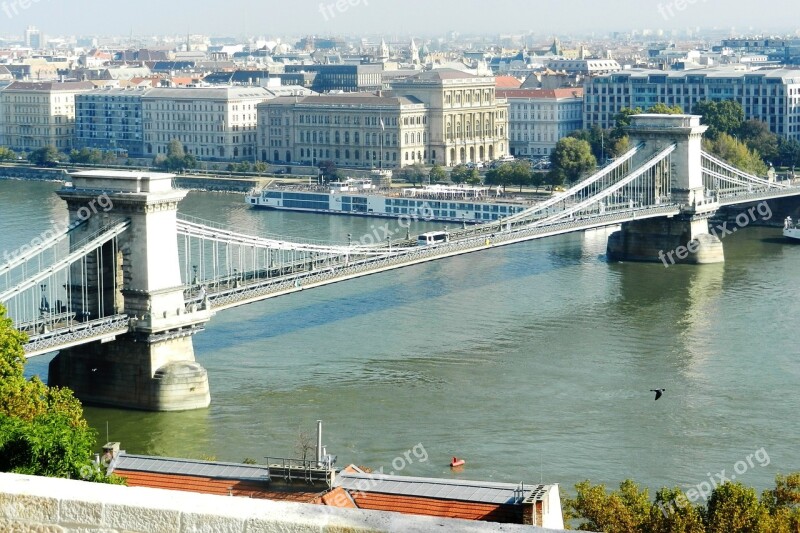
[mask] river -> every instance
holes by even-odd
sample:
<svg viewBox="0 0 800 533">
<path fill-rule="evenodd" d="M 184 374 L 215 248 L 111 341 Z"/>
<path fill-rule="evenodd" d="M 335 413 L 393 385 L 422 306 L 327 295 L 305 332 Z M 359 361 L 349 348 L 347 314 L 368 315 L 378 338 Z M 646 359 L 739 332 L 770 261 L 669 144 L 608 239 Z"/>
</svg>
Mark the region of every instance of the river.
<svg viewBox="0 0 800 533">
<path fill-rule="evenodd" d="M 183 413 L 147 413 L 88 407 L 85 414 L 103 441 L 118 441 L 131 453 L 239 461 L 294 455 L 299 432 L 313 433 L 316 419 L 325 420 L 324 442 L 342 466 L 351 463 L 414 475 L 571 485 L 583 478 L 612 485 L 630 477 L 648 487 L 693 486 L 722 471 L 760 489 L 771 487 L 775 474 L 800 470 L 797 330 L 800 247 L 783 241 L 777 228 L 747 228 L 724 240 L 727 262 L 721 265 L 664 267 L 660 264 L 609 263 L 604 259 L 607 231 L 575 234 L 505 247 L 380 274 L 221 312 L 194 341 L 197 360 L 208 369 L 213 400 L 210 409 Z M 259 211 L 245 207 L 241 195 L 192 192 L 181 205 L 180 212 L 233 225 L 243 230 L 340 242 L 370 233 L 385 222 L 367 218 Z M 0 180 L 0 253 L 20 247 L 54 223 L 63 225 L 67 209 L 53 193 L 59 184 Z M 48 356 L 31 360 L 27 373 L 46 376 Z M 451 472 L 447 464 L 452 455 L 468 461 L 462 472 Z M 443 226 L 429 223 L 413 226 L 411 234 Z M 653 402 L 653 388 L 666 388 L 664 398 Z"/>
</svg>

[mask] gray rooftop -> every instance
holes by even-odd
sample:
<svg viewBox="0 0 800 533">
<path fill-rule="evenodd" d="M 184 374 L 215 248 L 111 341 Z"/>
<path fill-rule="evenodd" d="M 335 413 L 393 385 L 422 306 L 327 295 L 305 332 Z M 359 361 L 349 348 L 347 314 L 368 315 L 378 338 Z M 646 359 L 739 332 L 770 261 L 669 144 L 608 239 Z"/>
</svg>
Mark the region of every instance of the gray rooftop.
<svg viewBox="0 0 800 533">
<path fill-rule="evenodd" d="M 653 69 L 637 69 L 625 70 L 611 74 L 606 74 L 598 77 L 603 78 L 608 78 L 622 76 L 628 76 L 638 78 L 644 78 L 650 76 L 664 76 L 675 79 L 684 78 L 690 76 L 703 76 L 709 78 L 741 78 L 747 76 L 752 76 L 772 79 L 776 78 L 781 79 L 786 83 L 800 83 L 800 69 L 790 69 L 786 68 L 772 69 L 746 70 L 735 67 L 719 67 L 717 68 L 705 68 L 676 71 L 665 71 Z"/>
<path fill-rule="evenodd" d="M 186 459 L 166 458 L 148 456 L 132 455 L 122 452 L 117 457 L 112 464 L 113 471 L 121 470 L 215 478 L 249 481 L 269 481 L 269 470 L 267 466 L 203 461 Z"/>
<path fill-rule="evenodd" d="M 269 93 L 263 87 L 243 86 L 215 86 L 211 87 L 194 87 L 172 88 L 154 88 L 147 92 L 145 98 L 149 100 L 162 98 L 169 99 L 185 99 L 189 100 L 204 99 L 230 100 L 251 98 L 256 99 L 265 99 L 269 97 Z"/>
<path fill-rule="evenodd" d="M 524 485 L 520 491 L 520 485 L 503 483 L 425 478 L 359 473 L 343 473 L 337 476 L 335 485 L 349 491 L 379 493 L 429 498 L 498 504 L 514 504 L 528 498 L 539 502 L 550 489 L 552 485 Z"/>
</svg>

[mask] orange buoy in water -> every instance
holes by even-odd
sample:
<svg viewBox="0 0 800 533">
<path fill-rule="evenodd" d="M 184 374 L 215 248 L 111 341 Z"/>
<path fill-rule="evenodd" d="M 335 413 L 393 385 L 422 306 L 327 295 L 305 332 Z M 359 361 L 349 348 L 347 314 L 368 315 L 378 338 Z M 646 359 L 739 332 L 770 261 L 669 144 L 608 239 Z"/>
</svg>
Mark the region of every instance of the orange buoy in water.
<svg viewBox="0 0 800 533">
<path fill-rule="evenodd" d="M 466 463 L 464 459 L 458 459 L 457 457 L 453 457 L 451 462 L 450 465 L 451 468 L 462 466 Z"/>
</svg>

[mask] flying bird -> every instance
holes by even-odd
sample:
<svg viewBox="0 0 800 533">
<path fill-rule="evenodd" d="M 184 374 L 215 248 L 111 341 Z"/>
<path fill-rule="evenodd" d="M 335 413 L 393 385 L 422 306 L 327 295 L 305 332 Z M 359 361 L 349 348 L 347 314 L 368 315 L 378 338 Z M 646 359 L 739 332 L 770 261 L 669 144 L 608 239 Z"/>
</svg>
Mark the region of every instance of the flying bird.
<svg viewBox="0 0 800 533">
<path fill-rule="evenodd" d="M 657 401 L 663 394 L 666 390 L 666 389 L 661 388 L 663 389 L 651 389 L 651 392 L 655 392 L 655 400 Z"/>
</svg>

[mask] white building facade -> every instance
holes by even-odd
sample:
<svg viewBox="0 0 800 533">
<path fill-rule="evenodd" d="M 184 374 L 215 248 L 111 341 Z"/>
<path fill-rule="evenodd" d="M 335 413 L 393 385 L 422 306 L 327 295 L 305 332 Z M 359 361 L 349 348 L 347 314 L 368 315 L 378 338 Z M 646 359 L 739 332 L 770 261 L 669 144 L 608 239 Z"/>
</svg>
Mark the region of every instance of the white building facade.
<svg viewBox="0 0 800 533">
<path fill-rule="evenodd" d="M 218 87 L 154 88 L 142 96 L 144 142 L 144 156 L 166 155 L 170 141 L 177 139 L 183 144 L 185 152 L 201 160 L 229 160 L 254 161 L 257 157 L 257 105 L 270 97 L 266 89 L 259 87 L 226 86 Z"/>
<path fill-rule="evenodd" d="M 509 137 L 511 156 L 533 158 L 550 155 L 555 149 L 557 142 L 583 126 L 583 90 L 576 88 L 550 90 L 542 89 L 510 89 L 497 92 L 509 101 Z"/>
<path fill-rule="evenodd" d="M 0 92 L 0 129 L 2 145 L 18 151 L 31 151 L 51 145 L 62 151 L 69 151 L 73 146 L 75 119 L 75 95 L 93 90 L 94 86 L 91 82 L 14 82 Z"/>
<path fill-rule="evenodd" d="M 584 109 L 584 128 L 596 125 L 602 128 L 614 127 L 614 117 L 624 107 L 646 109 L 658 103 L 679 106 L 689 114 L 697 103 L 706 100 L 718 101 L 731 100 L 739 102 L 743 107 L 746 119 L 753 119 L 765 122 L 773 133 L 788 139 L 800 140 L 800 70 L 779 69 L 763 70 L 747 70 L 739 68 L 718 68 L 683 71 L 635 70 L 620 72 L 597 77 L 587 81 L 585 88 Z"/>
</svg>

